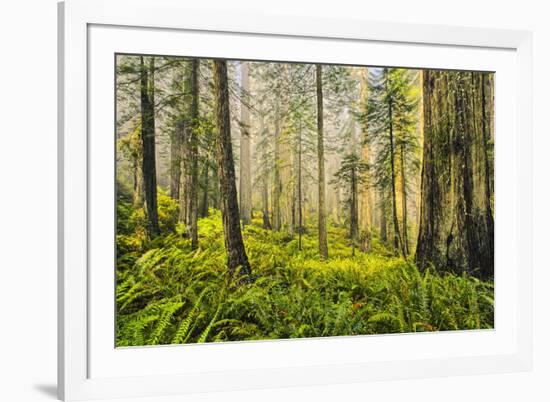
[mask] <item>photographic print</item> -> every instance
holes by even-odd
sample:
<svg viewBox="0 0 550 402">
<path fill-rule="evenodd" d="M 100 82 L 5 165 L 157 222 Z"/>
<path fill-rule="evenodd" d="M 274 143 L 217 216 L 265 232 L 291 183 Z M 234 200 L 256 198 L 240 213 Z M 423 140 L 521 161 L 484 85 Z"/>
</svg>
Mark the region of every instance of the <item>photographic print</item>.
<svg viewBox="0 0 550 402">
<path fill-rule="evenodd" d="M 116 68 L 116 206 L 116 347 L 403 333 L 433 331 L 493 329 L 494 320 L 494 72 L 399 68 L 390 66 L 362 66 L 121 54 L 115 55 Z"/>
</svg>

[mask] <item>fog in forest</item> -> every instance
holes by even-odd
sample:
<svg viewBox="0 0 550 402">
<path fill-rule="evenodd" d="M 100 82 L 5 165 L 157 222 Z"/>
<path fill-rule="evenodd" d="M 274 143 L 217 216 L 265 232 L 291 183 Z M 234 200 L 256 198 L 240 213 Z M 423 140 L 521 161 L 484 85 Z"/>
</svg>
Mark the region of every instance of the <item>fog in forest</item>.
<svg viewBox="0 0 550 402">
<path fill-rule="evenodd" d="M 492 328 L 494 312 L 493 276 L 494 268 L 494 73 L 488 72 L 451 71 L 129 55 L 116 55 L 116 90 L 117 284 L 117 346 L 310 337 Z"/>
</svg>

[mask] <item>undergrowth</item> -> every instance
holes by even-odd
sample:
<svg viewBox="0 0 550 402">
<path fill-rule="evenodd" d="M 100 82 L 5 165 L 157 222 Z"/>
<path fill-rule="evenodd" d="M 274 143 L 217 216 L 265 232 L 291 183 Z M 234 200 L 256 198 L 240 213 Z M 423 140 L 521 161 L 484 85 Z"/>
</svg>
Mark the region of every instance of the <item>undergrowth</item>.
<svg viewBox="0 0 550 402">
<path fill-rule="evenodd" d="M 410 261 L 394 257 L 376 239 L 372 253 L 356 253 L 353 257 L 345 229 L 334 225 L 329 228 L 329 261 L 319 261 L 316 237 L 314 227 L 308 228 L 302 239 L 302 250 L 298 250 L 298 240 L 284 233 L 262 229 L 259 216 L 242 231 L 255 280 L 251 283 L 235 283 L 227 273 L 220 212 L 215 210 L 199 221 L 199 249 L 191 250 L 190 241 L 182 236 L 173 215 L 177 208 L 168 196 L 159 194 L 159 213 L 163 234 L 152 241 L 147 240 L 143 227 L 143 210 L 135 210 L 126 202 L 119 200 L 117 212 L 118 229 L 117 235 L 116 346 L 128 346 L 333 336 L 493 328 L 493 282 L 483 282 L 473 277 L 439 272 L 433 268 L 422 272 Z"/>
</svg>

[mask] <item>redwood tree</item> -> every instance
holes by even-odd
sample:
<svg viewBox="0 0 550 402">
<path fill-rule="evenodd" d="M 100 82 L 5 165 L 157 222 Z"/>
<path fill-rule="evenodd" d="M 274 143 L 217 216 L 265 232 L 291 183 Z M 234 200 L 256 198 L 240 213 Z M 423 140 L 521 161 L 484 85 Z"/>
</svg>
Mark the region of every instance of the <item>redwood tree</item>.
<svg viewBox="0 0 550 402">
<path fill-rule="evenodd" d="M 155 140 L 155 114 L 154 81 L 155 61 L 153 56 L 149 60 L 149 64 L 147 67 L 143 55 L 140 58 L 140 83 L 141 117 L 142 151 L 143 156 L 142 165 L 142 169 L 147 217 L 147 231 L 150 237 L 154 237 L 160 234 L 158 219 L 157 192 L 156 163 Z"/>
<path fill-rule="evenodd" d="M 235 172 L 230 129 L 231 125 L 230 119 L 229 96 L 227 69 L 227 62 L 223 60 L 213 60 L 214 76 L 215 115 L 218 134 L 216 155 L 218 167 L 218 173 L 220 188 L 221 207 L 225 246 L 227 254 L 227 263 L 230 274 L 234 274 L 238 270 L 243 275 L 249 275 L 251 271 L 244 245 L 241 230 L 235 178 Z"/>
<path fill-rule="evenodd" d="M 470 273 L 487 278 L 493 274 L 494 257 L 492 199 L 492 158 L 488 157 L 493 116 L 486 104 L 492 103 L 493 85 L 492 78 L 487 74 L 423 70 L 424 140 L 422 172 L 420 226 L 415 260 L 422 267 L 433 265 L 439 269 Z"/>
</svg>

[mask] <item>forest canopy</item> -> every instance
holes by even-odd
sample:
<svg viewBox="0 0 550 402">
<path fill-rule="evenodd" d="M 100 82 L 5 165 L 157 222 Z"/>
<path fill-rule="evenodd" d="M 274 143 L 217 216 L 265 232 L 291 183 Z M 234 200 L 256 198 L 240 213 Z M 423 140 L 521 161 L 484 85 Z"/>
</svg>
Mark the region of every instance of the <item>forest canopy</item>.
<svg viewBox="0 0 550 402">
<path fill-rule="evenodd" d="M 494 118 L 494 74 L 490 72 L 457 71 L 131 55 L 119 54 L 116 58 L 116 346 L 314 337 L 493 328 L 494 306 Z"/>
</svg>

